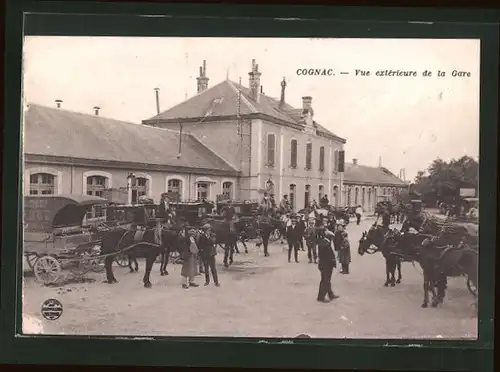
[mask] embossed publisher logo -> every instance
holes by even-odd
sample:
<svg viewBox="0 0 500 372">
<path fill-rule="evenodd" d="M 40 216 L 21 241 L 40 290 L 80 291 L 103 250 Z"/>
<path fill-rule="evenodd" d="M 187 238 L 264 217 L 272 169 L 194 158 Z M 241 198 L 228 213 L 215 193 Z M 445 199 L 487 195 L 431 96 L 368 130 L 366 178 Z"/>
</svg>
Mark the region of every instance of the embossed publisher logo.
<svg viewBox="0 0 500 372">
<path fill-rule="evenodd" d="M 56 320 L 61 317 L 61 316 L 63 312 L 63 308 L 62 303 L 55 299 L 49 299 L 43 302 L 41 309 L 41 313 L 44 318 L 48 320 Z"/>
</svg>

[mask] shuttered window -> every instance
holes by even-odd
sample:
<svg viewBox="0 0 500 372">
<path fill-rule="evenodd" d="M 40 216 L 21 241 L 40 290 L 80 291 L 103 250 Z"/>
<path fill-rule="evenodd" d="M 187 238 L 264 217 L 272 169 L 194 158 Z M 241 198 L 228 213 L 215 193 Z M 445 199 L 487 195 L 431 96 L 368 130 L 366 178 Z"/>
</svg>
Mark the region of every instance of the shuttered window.
<svg viewBox="0 0 500 372">
<path fill-rule="evenodd" d="M 291 143 L 291 152 L 290 157 L 291 155 L 290 161 L 290 165 L 292 168 L 296 168 L 297 166 L 297 140 L 292 140 Z"/>
<path fill-rule="evenodd" d="M 306 148 L 306 169 L 309 170 L 312 168 L 312 143 L 307 143 Z"/>
<path fill-rule="evenodd" d="M 275 134 L 271 133 L 267 135 L 267 165 L 273 167 L 274 167 L 275 163 Z"/>
<path fill-rule="evenodd" d="M 322 146 L 320 147 L 319 158 L 319 169 L 320 171 L 324 171 L 325 169 L 325 150 L 324 146 Z"/>
</svg>

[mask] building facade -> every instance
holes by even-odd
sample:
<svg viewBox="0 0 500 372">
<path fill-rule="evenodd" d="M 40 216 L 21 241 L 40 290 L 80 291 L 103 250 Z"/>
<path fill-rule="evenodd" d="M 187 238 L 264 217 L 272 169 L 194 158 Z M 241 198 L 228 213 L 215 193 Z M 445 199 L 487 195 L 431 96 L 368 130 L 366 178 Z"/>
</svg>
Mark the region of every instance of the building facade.
<svg viewBox="0 0 500 372">
<path fill-rule="evenodd" d="M 353 159 L 352 163 L 346 163 L 342 185 L 334 185 L 334 197 L 332 204 L 338 204 L 340 198 L 344 201 L 343 205 L 352 206 L 361 205 L 364 211 L 368 213 L 373 213 L 376 204 L 381 201 L 396 201 L 398 195 L 401 191 L 409 189 L 409 184 L 396 176 L 386 168 L 381 166 L 377 167 L 371 167 L 358 164 L 358 159 Z"/>
<path fill-rule="evenodd" d="M 135 203 L 142 196 L 150 198 L 157 202 L 163 192 L 175 192 L 183 199 L 204 199 L 215 200 L 217 194 L 225 194 L 232 198 L 236 192 L 236 185 L 239 172 L 211 151 L 191 134 L 183 134 L 160 128 L 146 128 L 141 125 L 104 118 L 98 115 L 89 115 L 68 111 L 58 108 L 50 108 L 37 105 L 29 105 L 25 113 L 24 122 L 24 150 L 23 195 L 43 195 L 82 194 L 100 196 L 120 202 Z M 183 151 L 178 153 L 180 138 L 184 144 Z"/>
<path fill-rule="evenodd" d="M 336 135 L 315 121 L 311 96 L 302 96 L 302 108 L 295 108 L 286 103 L 286 81 L 281 81 L 281 99 L 276 99 L 265 95 L 262 91 L 258 66 L 253 59 L 249 79 L 249 87 L 227 80 L 209 88 L 205 61 L 198 79 L 198 94 L 182 103 L 143 122 L 147 126 L 166 128 L 193 134 L 204 144 L 233 167 L 241 172 L 238 182 L 236 197 L 242 199 L 259 199 L 265 189 L 274 193 L 277 199 L 288 193 L 295 210 L 303 209 L 313 199 L 317 200 L 325 194 L 331 197 L 334 185 L 341 183 L 338 169 L 339 152 L 343 150 L 346 140 Z"/>
</svg>

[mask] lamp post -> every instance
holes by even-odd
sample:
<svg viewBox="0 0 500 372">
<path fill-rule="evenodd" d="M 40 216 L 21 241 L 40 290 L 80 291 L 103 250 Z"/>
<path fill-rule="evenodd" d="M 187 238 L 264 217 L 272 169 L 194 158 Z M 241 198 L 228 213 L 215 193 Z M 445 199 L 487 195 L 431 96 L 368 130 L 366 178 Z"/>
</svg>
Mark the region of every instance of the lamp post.
<svg viewBox="0 0 500 372">
<path fill-rule="evenodd" d="M 128 192 L 127 204 L 130 205 L 132 204 L 132 192 L 134 185 L 135 187 L 135 182 L 136 178 L 134 174 L 130 172 L 129 173 L 127 176 L 127 194 Z"/>
</svg>

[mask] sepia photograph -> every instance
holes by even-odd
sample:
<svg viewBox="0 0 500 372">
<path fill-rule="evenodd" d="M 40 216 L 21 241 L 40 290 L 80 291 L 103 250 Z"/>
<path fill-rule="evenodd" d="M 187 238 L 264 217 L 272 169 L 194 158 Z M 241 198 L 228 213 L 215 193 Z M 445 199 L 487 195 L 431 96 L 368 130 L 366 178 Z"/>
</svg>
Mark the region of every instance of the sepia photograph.
<svg viewBox="0 0 500 372">
<path fill-rule="evenodd" d="M 477 340 L 478 334 L 480 40 L 471 39 L 238 38 L 26 36 L 23 45 L 22 191 L 23 209 L 22 266 L 22 330 L 24 335 L 167 337 L 221 337 L 355 339 L 438 339 Z"/>
</svg>

